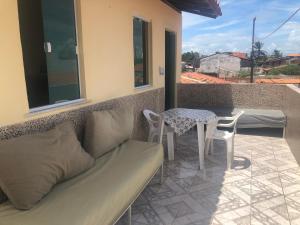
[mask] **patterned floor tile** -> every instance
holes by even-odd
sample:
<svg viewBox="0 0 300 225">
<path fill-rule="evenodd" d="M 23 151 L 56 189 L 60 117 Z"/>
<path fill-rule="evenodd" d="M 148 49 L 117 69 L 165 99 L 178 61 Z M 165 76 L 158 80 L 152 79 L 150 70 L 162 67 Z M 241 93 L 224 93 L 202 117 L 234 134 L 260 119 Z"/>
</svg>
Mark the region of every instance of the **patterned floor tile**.
<svg viewBox="0 0 300 225">
<path fill-rule="evenodd" d="M 205 161 L 205 170 L 199 171 L 197 138 L 195 130 L 184 135 L 176 138 L 175 161 L 165 161 L 164 184 L 158 184 L 159 176 L 156 176 L 136 201 L 133 206 L 132 225 L 139 225 L 259 225 L 300 225 L 300 168 L 296 162 L 285 140 L 281 138 L 262 136 L 238 135 L 235 140 L 235 156 L 232 170 L 226 170 L 226 150 L 223 142 L 214 142 L 215 150 L 213 154 L 208 156 Z M 127 225 L 127 218 L 126 214 L 116 225 Z"/>
</svg>

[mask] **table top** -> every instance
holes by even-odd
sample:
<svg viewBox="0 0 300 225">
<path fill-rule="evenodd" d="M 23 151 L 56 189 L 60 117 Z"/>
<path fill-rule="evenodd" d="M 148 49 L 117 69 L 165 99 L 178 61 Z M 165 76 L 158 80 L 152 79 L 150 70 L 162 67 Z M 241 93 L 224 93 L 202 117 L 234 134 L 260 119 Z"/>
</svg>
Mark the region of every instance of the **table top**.
<svg viewBox="0 0 300 225">
<path fill-rule="evenodd" d="M 211 111 L 205 110 L 192 109 L 180 108 L 175 108 L 166 111 L 162 113 L 163 116 L 166 123 L 170 125 L 174 130 L 176 134 L 181 135 L 185 133 L 192 128 L 199 122 L 205 124 L 209 123 L 211 121 L 216 119 L 217 117 L 215 113 Z"/>
</svg>

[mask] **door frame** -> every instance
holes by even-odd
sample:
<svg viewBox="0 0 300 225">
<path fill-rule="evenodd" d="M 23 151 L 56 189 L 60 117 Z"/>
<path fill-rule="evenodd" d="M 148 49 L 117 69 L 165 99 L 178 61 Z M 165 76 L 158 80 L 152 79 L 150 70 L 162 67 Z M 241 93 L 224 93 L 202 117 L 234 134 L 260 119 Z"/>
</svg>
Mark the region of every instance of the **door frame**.
<svg viewBox="0 0 300 225">
<path fill-rule="evenodd" d="M 175 42 L 174 57 L 175 60 L 174 65 L 174 72 L 175 78 L 173 84 L 172 84 L 174 88 L 174 106 L 176 109 L 177 105 L 177 75 L 178 71 L 177 64 L 178 44 L 178 32 L 172 29 L 166 27 L 165 30 L 165 42 L 164 44 L 166 48 L 166 32 L 168 32 L 174 34 L 175 38 Z M 166 81 L 165 83 L 165 93 L 166 91 Z M 165 70 L 166 68 L 166 61 L 165 63 Z M 165 53 L 165 59 L 166 57 L 166 51 Z M 165 81 L 166 79 L 166 73 L 165 75 Z"/>
</svg>

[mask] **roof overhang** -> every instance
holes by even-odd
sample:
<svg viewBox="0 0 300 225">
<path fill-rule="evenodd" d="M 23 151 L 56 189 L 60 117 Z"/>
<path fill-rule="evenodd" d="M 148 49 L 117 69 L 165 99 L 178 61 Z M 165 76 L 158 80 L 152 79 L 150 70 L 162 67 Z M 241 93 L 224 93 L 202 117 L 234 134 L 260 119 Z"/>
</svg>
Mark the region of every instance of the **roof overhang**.
<svg viewBox="0 0 300 225">
<path fill-rule="evenodd" d="M 219 0 L 161 0 L 172 7 L 178 11 L 183 11 L 208 17 L 215 18 L 222 15 L 222 12 L 219 4 Z"/>
</svg>

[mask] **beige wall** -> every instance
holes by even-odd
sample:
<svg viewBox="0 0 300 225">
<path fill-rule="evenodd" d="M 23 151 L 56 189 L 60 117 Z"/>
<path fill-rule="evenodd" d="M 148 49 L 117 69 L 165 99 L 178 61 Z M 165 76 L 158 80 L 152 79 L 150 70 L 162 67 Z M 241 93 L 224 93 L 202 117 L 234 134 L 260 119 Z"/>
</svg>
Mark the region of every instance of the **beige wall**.
<svg viewBox="0 0 300 225">
<path fill-rule="evenodd" d="M 171 30 L 177 32 L 177 80 L 179 80 L 181 51 L 181 15 L 163 3 L 159 0 L 78 0 L 78 18 L 79 28 L 78 32 L 81 45 L 81 68 L 82 72 L 81 77 L 83 85 L 83 93 L 90 104 L 97 102 L 159 88 L 164 86 L 164 76 L 159 76 L 159 66 L 164 66 L 164 37 L 165 29 Z M 36 115 L 29 114 L 23 64 L 22 51 L 20 41 L 19 27 L 17 7 L 17 0 L 1 0 L 0 5 L 0 27 L 1 31 L 0 40 L 0 126 L 19 122 L 55 113 L 66 109 L 53 110 L 49 112 Z M 132 25 L 132 20 L 133 16 L 141 17 L 152 22 L 152 56 L 153 83 L 152 87 L 145 89 L 138 90 L 134 89 L 134 81 Z"/>
</svg>

